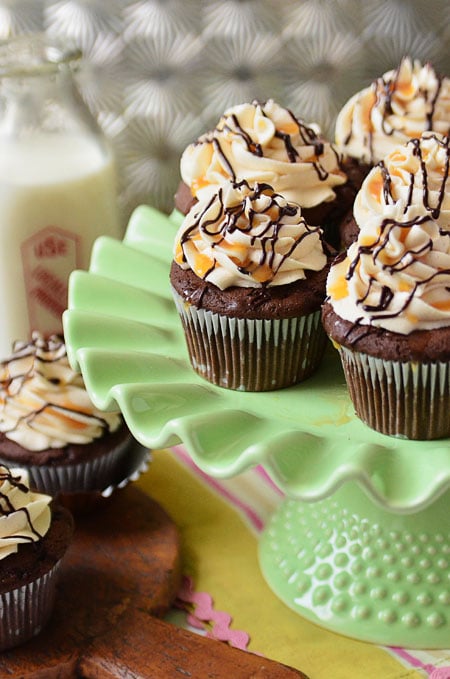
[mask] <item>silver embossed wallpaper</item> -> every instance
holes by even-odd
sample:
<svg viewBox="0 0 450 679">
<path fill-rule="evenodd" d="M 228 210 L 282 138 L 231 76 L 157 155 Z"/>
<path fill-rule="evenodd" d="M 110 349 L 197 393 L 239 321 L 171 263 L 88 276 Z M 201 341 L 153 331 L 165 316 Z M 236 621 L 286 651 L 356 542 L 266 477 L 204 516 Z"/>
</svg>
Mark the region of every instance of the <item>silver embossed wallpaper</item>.
<svg viewBox="0 0 450 679">
<path fill-rule="evenodd" d="M 272 97 L 307 121 L 319 123 L 325 133 L 332 136 L 334 119 L 338 109 L 352 94 L 389 69 L 397 66 L 402 56 L 408 54 L 423 61 L 432 61 L 438 71 L 448 74 L 450 70 L 450 1 L 443 0 L 179 0 L 0 0 L 0 40 L 13 35 L 38 31 L 72 40 L 82 49 L 85 59 L 79 77 L 82 94 L 116 149 L 121 177 L 121 196 L 125 219 L 139 203 L 148 203 L 170 212 L 179 176 L 179 157 L 185 146 L 199 134 L 214 125 L 226 107 L 236 103 Z"/>
</svg>

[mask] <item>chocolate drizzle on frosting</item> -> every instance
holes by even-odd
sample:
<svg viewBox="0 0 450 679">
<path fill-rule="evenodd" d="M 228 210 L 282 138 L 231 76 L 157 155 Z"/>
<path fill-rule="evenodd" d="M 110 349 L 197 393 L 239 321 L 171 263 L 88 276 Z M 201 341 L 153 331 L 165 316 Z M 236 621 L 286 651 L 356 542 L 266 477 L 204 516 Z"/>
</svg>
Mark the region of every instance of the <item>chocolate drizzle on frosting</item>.
<svg viewBox="0 0 450 679">
<path fill-rule="evenodd" d="M 263 151 L 261 145 L 253 140 L 250 135 L 246 132 L 244 130 L 239 123 L 237 116 L 233 113 L 229 118 L 232 124 L 225 122 L 224 129 L 237 134 L 242 137 L 246 145 L 248 150 L 255 155 L 259 157 L 263 156 Z"/>
<path fill-rule="evenodd" d="M 235 112 L 228 115 L 224 115 L 221 126 L 215 129 L 209 136 L 210 140 L 217 142 L 217 137 L 224 130 L 242 138 L 249 152 L 258 157 L 264 157 L 264 151 L 260 143 L 254 141 L 250 135 L 242 128 Z M 324 153 L 324 142 L 313 129 L 295 116 L 291 110 L 287 110 L 304 144 L 313 146 L 315 154 L 318 157 Z M 283 141 L 287 158 L 292 163 L 298 162 L 299 158 L 299 154 L 292 140 L 292 135 L 286 132 L 275 130 L 274 136 Z M 267 103 L 254 100 L 251 105 L 254 107 L 259 107 L 263 116 L 268 117 L 264 109 Z M 329 174 L 315 162 L 316 167 L 319 177 L 324 181 Z M 336 151 L 336 156 L 341 162 L 341 156 Z M 235 177 L 234 173 L 231 169 L 230 175 Z"/>
<path fill-rule="evenodd" d="M 445 195 L 446 184 L 449 174 L 450 157 L 449 150 L 449 137 L 439 138 L 435 135 L 428 135 L 427 138 L 431 138 L 446 151 L 446 161 L 443 170 L 442 180 L 438 195 L 438 200 L 436 206 L 432 207 L 429 203 L 429 199 L 428 176 L 426 164 L 423 155 L 420 139 L 414 139 L 410 142 L 414 147 L 414 154 L 419 157 L 423 178 L 423 203 L 427 210 L 429 210 L 433 219 L 437 220 L 439 217 L 443 200 Z M 414 175 L 411 181 L 411 192 L 414 182 Z"/>
<path fill-rule="evenodd" d="M 441 92 L 442 86 L 444 79 L 442 75 L 436 74 L 437 81 L 437 85 L 436 90 L 433 97 L 429 111 L 427 113 L 427 130 L 433 130 L 434 117 L 436 109 L 436 104 L 438 99 Z M 432 68 L 430 63 L 428 64 L 429 68 Z M 450 131 L 450 122 L 449 124 L 449 133 Z"/>
<path fill-rule="evenodd" d="M 402 319 L 398 327 L 415 329 L 420 321 L 431 327 L 450 324 L 450 266 L 449 197 L 450 139 L 428 131 L 419 139 L 412 139 L 405 146 L 397 148 L 373 169 L 364 182 L 355 204 L 355 217 L 359 214 L 360 233 L 356 242 L 332 266 L 328 280 L 328 294 L 334 309 L 342 317 L 359 324 L 374 324 L 401 332 L 394 324 L 383 325 L 389 319 Z"/>
<path fill-rule="evenodd" d="M 216 247 L 224 242 L 227 236 L 237 230 L 246 233 L 251 233 L 255 228 L 256 221 L 262 213 L 252 209 L 248 210 L 248 217 L 242 226 L 239 222 L 244 213 L 246 206 L 245 201 L 233 207 L 227 207 L 223 199 L 223 188 L 219 188 L 216 201 L 218 212 L 212 219 L 204 219 L 214 199 L 209 201 L 205 207 L 198 212 L 196 218 L 192 224 L 181 236 L 180 241 L 182 247 L 190 238 L 192 233 L 199 229 L 204 233 L 216 239 L 211 247 Z M 256 184 L 252 189 L 248 199 L 252 202 L 258 200 L 263 194 L 270 195 L 270 200 L 265 208 L 264 213 L 269 214 L 275 212 L 276 220 L 271 218 L 263 229 L 258 231 L 258 238 L 261 243 L 261 254 L 259 260 L 259 266 L 266 264 L 270 267 L 274 267 L 275 248 L 283 218 L 287 216 L 293 217 L 298 211 L 298 207 L 291 204 L 280 205 L 278 201 L 279 196 L 273 192 L 272 188 L 266 184 Z M 301 221 L 305 228 L 305 232 L 298 236 L 280 259 L 274 272 L 274 275 L 299 244 L 312 230 L 317 231 L 316 227 L 309 227 L 301 216 Z M 245 275 L 251 275 L 251 271 L 242 266 L 238 266 L 238 270 Z M 251 189 L 246 181 L 233 184 L 237 188 L 245 187 Z M 206 271 L 202 277 L 206 279 L 215 266 L 215 261 L 211 268 Z M 251 236 L 250 241 L 253 246 L 256 236 Z M 265 281 L 260 284 L 265 285 L 270 281 Z M 182 261 L 186 261 L 184 255 Z"/>
<path fill-rule="evenodd" d="M 306 208 L 334 200 L 336 196 L 334 189 L 347 181 L 342 162 L 342 156 L 334 146 L 323 139 L 317 126 L 307 124 L 295 116 L 293 112 L 270 99 L 264 102 L 255 101 L 232 107 L 225 112 L 213 130 L 203 135 L 186 149 L 182 156 L 180 166 L 183 181 L 190 187 L 193 196 L 200 201 L 215 190 L 225 180 L 270 183 L 275 191 Z"/>
<path fill-rule="evenodd" d="M 422 185 L 423 205 L 434 221 L 439 218 L 449 172 L 450 151 L 448 137 L 440 138 L 431 133 L 427 137 L 446 150 L 446 160 L 436 205 L 430 205 L 427 167 L 424 160 L 421 139 L 413 139 L 407 143 L 414 147 L 413 154 L 419 158 L 422 175 Z M 415 226 L 419 226 L 429 221 L 427 216 L 418 216 L 410 220 L 401 222 L 393 219 L 384 219 L 381 224 L 379 241 L 366 246 L 358 245 L 357 254 L 349 267 L 346 279 L 351 279 L 363 255 L 371 255 L 374 261 L 380 259 L 380 255 L 385 249 L 390 240 L 391 231 L 396 228 L 408 230 Z M 377 312 L 377 318 L 387 318 L 395 316 L 405 310 L 419 287 L 428 283 L 439 275 L 449 276 L 450 270 L 440 270 L 416 284 L 402 307 L 392 314 L 379 314 L 388 310 L 394 295 L 394 291 L 386 285 L 382 286 L 377 304 L 364 304 L 364 300 L 370 293 L 370 286 L 365 296 L 358 301 L 367 313 Z M 408 249 L 395 261 L 380 265 L 382 269 L 392 272 L 405 270 L 418 256 L 432 250 L 433 244 L 430 239 L 418 249 Z M 378 164 L 382 172 L 383 180 L 383 192 L 386 204 L 396 202 L 391 194 L 391 176 L 383 161 Z M 405 214 L 411 205 L 415 178 L 414 174 L 410 172 L 410 184 L 404 208 Z"/>
<path fill-rule="evenodd" d="M 343 151 L 372 165 L 381 160 L 395 145 L 420 136 L 424 131 L 434 131 L 445 135 L 450 133 L 449 112 L 450 80 L 438 74 L 430 63 L 422 64 L 417 60 L 413 61 L 408 57 L 404 57 L 396 69 L 389 71 L 372 82 L 370 86 L 362 90 L 351 98 L 341 110 L 336 123 L 336 141 Z"/>
<path fill-rule="evenodd" d="M 311 162 L 315 170 L 320 181 L 324 181 L 328 178 L 329 173 L 318 160 L 323 154 L 325 149 L 324 141 L 320 138 L 314 130 L 303 121 L 295 116 L 291 110 L 287 109 L 288 112 L 298 129 L 298 133 L 304 144 L 314 148 L 314 154 L 317 159 Z M 282 140 L 284 144 L 287 157 L 290 163 L 299 162 L 300 158 L 299 153 L 292 140 L 292 135 L 288 133 L 275 130 L 275 137 Z M 342 157 L 332 145 L 330 145 L 334 152 L 339 167 L 342 167 Z M 255 99 L 251 105 L 261 107 L 263 114 L 266 115 L 264 111 L 265 102 L 259 102 Z M 260 156 L 264 155 L 259 145 L 260 152 L 256 153 L 252 149 L 253 142 L 248 146 L 248 150 Z"/>
<path fill-rule="evenodd" d="M 15 474 L 7 466 L 0 465 L 0 517 L 7 517 L 17 512 L 23 513 L 26 518 L 26 523 L 30 533 L 29 535 L 21 533 L 15 534 L 8 533 L 0 538 L 0 546 L 3 539 L 9 543 L 13 540 L 19 540 L 22 542 L 33 542 L 42 538 L 42 534 L 35 529 L 29 510 L 26 506 L 17 507 L 11 499 L 11 491 L 15 488 L 19 490 L 21 495 L 26 495 L 31 494 L 29 487 L 23 482 L 21 474 L 17 473 L 20 470 L 15 470 Z M 6 485 L 7 487 L 7 492 L 1 489 Z"/>
<path fill-rule="evenodd" d="M 250 186 L 246 181 L 224 183 L 214 196 L 192 208 L 179 231 L 176 242 L 176 263 L 186 268 L 190 266 L 201 279 L 211 281 L 210 276 L 217 267 L 221 269 L 224 277 L 232 279 L 238 274 L 236 285 L 263 287 L 274 284 L 278 276 L 289 276 L 281 284 L 304 278 L 303 268 L 319 270 L 325 266 L 326 256 L 320 228 L 308 225 L 302 216 L 298 205 L 290 203 L 274 191 L 270 185 L 262 183 Z M 303 261 L 309 251 L 312 255 L 310 268 Z M 309 238 L 310 242 L 301 253 L 302 243 Z M 242 283 L 242 277 L 248 281 Z"/>
<path fill-rule="evenodd" d="M 393 113 L 392 98 L 398 87 L 401 65 L 394 71 L 392 79 L 381 77 L 372 84 L 375 92 L 375 101 L 374 106 L 380 106 L 382 113 L 382 118 L 381 127 L 384 133 L 389 136 L 393 134 L 394 130 L 391 126 L 386 124 L 386 118 Z"/>
<path fill-rule="evenodd" d="M 231 164 L 228 160 L 221 147 L 220 142 L 216 138 L 212 137 L 211 142 L 214 148 L 218 154 L 222 162 L 228 173 L 234 181 L 236 178 L 236 176 L 233 168 Z"/>
<path fill-rule="evenodd" d="M 65 345 L 62 337 L 55 335 L 47 339 L 35 332 L 30 342 L 18 342 L 14 345 L 12 355 L 0 363 L 0 431 L 27 449 L 36 450 L 63 446 L 70 442 L 77 443 L 87 443 L 102 435 L 106 431 L 113 431 L 121 423 L 118 413 L 102 413 L 95 408 L 87 395 L 81 375 L 73 371 L 69 366 Z"/>
</svg>

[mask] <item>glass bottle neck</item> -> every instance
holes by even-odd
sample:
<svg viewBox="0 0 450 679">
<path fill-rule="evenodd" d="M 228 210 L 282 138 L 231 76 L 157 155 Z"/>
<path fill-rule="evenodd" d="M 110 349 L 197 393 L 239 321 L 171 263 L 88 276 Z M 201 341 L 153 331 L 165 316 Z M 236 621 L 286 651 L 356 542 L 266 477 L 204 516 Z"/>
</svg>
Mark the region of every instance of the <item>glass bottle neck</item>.
<svg viewBox="0 0 450 679">
<path fill-rule="evenodd" d="M 75 85 L 72 73 L 69 67 L 63 66 L 52 71 L 27 75 L 5 77 L 0 80 L 0 136 L 14 138 L 40 133 L 51 133 L 82 134 L 100 138 L 101 134 L 96 122 L 81 98 Z"/>
</svg>

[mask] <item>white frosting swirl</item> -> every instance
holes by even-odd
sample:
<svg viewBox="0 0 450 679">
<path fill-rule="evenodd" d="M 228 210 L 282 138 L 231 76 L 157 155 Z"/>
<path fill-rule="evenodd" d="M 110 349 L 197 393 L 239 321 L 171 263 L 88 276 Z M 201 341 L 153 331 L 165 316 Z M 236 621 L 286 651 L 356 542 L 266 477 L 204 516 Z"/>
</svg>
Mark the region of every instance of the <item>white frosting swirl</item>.
<svg viewBox="0 0 450 679">
<path fill-rule="evenodd" d="M 223 290 L 231 286 L 252 287 L 283 285 L 305 278 L 306 270 L 322 270 L 327 260 L 323 250 L 321 229 L 308 226 L 302 216 L 300 207 L 274 192 L 270 186 L 257 184 L 251 188 L 246 182 L 237 183 L 226 182 L 212 198 L 201 201 L 193 206 L 181 225 L 175 240 L 175 261 L 184 269 L 191 268 L 196 275 Z"/>
<path fill-rule="evenodd" d="M 309 208 L 334 199 L 336 195 L 332 187 L 346 183 L 346 175 L 340 170 L 340 158 L 332 145 L 320 138 L 319 128 L 314 125 L 308 126 L 271 99 L 264 104 L 256 102 L 234 106 L 226 111 L 213 131 L 202 136 L 185 150 L 181 158 L 180 168 L 183 181 L 190 187 L 192 194 L 200 200 L 210 197 L 225 180 L 267 183 L 290 201 L 296 202 L 303 207 Z"/>
<path fill-rule="evenodd" d="M 342 152 L 350 156 L 371 164 L 379 162 L 398 145 L 405 143 L 410 139 L 420 137 L 424 131 L 430 130 L 446 135 L 450 130 L 450 78 L 438 76 L 430 63 L 423 65 L 418 61 L 404 58 L 397 69 L 386 72 L 383 76 L 375 80 L 370 86 L 355 94 L 344 106 L 337 117 L 335 134 L 336 142 Z"/>
<path fill-rule="evenodd" d="M 402 334 L 408 334 L 414 330 L 433 329 L 450 325 L 450 185 L 448 181 L 450 157 L 449 138 L 428 132 L 419 140 L 415 139 L 396 149 L 371 171 L 366 178 L 356 199 L 354 213 L 360 229 L 358 240 L 349 247 L 346 257 L 331 267 L 327 282 L 327 294 L 336 313 L 346 320 L 379 327 Z"/>
<path fill-rule="evenodd" d="M 39 541 L 47 532 L 51 521 L 51 511 L 49 505 L 52 499 L 49 495 L 32 492 L 29 488 L 27 472 L 21 469 L 9 469 L 4 466 L 0 466 L 0 560 L 17 551 L 20 544 Z"/>
<path fill-rule="evenodd" d="M 70 443 L 79 444 L 86 444 L 101 436 L 107 431 L 115 431 L 121 423 L 120 412 L 101 412 L 94 407 L 86 391 L 81 374 L 73 371 L 68 362 L 65 346 L 61 338 L 55 336 L 46 341 L 38 333 L 34 333 L 32 341 L 28 343 L 16 343 L 12 356 L 0 364 L 0 430 L 7 437 L 29 450 L 35 451 L 63 447 Z"/>
</svg>

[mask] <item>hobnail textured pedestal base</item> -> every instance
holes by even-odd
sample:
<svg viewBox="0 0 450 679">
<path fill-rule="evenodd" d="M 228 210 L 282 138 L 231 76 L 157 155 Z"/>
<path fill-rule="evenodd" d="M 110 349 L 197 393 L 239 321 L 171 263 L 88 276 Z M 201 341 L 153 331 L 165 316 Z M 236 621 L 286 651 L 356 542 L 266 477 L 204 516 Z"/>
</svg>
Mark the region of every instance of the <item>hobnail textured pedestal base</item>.
<svg viewBox="0 0 450 679">
<path fill-rule="evenodd" d="M 425 510 L 412 514 L 392 513 L 374 504 L 357 484 L 352 482 L 346 484 L 332 496 L 319 502 L 307 503 L 291 499 L 284 501 L 269 522 L 260 542 L 260 562 L 263 575 L 275 593 L 289 606 L 303 616 L 335 632 L 361 640 L 387 645 L 413 648 L 446 649 L 450 644 L 450 499 L 449 490 Z"/>
</svg>

